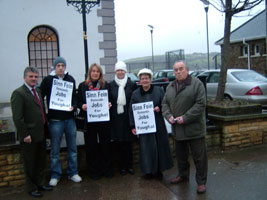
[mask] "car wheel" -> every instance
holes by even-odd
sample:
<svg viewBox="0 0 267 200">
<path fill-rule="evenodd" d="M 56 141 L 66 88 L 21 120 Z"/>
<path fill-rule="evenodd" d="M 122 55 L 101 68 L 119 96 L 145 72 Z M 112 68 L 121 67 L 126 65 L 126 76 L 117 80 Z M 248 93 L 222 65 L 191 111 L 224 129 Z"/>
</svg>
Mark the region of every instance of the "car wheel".
<svg viewBox="0 0 267 200">
<path fill-rule="evenodd" d="M 233 99 L 230 95 L 226 94 L 224 94 L 224 99 L 229 100 L 233 100 Z"/>
</svg>

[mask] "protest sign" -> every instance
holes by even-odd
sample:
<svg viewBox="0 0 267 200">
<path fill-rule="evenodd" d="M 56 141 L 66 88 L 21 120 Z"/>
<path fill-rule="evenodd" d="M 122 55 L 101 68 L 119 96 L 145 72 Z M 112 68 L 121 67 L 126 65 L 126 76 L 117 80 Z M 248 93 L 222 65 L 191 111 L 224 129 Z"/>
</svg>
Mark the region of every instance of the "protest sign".
<svg viewBox="0 0 267 200">
<path fill-rule="evenodd" d="M 96 91 L 86 91 L 86 95 L 87 111 L 87 121 L 90 122 L 94 122 L 109 121 L 110 119 L 109 115 L 108 100 L 108 91 L 106 90 L 98 90 Z"/>
<path fill-rule="evenodd" d="M 70 111 L 70 109 L 72 105 L 71 103 L 72 101 L 73 83 L 71 82 L 61 80 L 57 79 L 54 78 L 53 80 L 51 93 L 49 107 L 50 109 L 66 111 Z"/>
<path fill-rule="evenodd" d="M 156 131 L 156 126 L 155 119 L 153 102 L 151 101 L 152 102 L 148 102 L 133 104 L 132 107 L 133 112 L 134 116 L 134 119 L 135 123 L 136 133 L 139 134 L 155 133 Z"/>
</svg>

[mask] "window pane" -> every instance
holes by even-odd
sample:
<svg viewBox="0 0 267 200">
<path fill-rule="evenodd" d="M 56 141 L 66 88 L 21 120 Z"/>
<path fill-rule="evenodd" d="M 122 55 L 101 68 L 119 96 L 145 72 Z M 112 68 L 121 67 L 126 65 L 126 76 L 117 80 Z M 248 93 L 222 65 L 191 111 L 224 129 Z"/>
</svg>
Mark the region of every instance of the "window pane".
<svg viewBox="0 0 267 200">
<path fill-rule="evenodd" d="M 219 73 L 212 73 L 209 80 L 210 83 L 218 83 L 219 75 Z"/>
<path fill-rule="evenodd" d="M 57 36 L 54 31 L 50 28 L 46 26 L 41 26 L 37 27 L 31 31 L 28 37 L 29 59 L 30 65 L 35 66 L 36 66 L 40 73 L 39 75 L 40 77 L 39 81 L 41 81 L 44 77 L 48 75 L 50 71 L 50 66 L 52 66 L 52 62 L 55 57 L 58 57 L 58 49 Z"/>
<path fill-rule="evenodd" d="M 46 59 L 47 57 L 46 53 L 47 55 L 46 51 L 42 51 L 41 56 L 42 54 L 42 59 Z"/>
<path fill-rule="evenodd" d="M 40 46 L 40 42 L 35 42 L 35 50 L 40 50 L 41 49 Z"/>
<path fill-rule="evenodd" d="M 35 59 L 35 51 L 30 51 L 30 59 Z"/>
<path fill-rule="evenodd" d="M 47 58 L 53 59 L 51 58 L 53 58 L 52 51 L 47 51 Z"/>
<path fill-rule="evenodd" d="M 57 47 L 57 43 L 56 42 L 52 42 L 52 48 L 53 50 L 57 50 L 58 48 Z"/>
<path fill-rule="evenodd" d="M 36 61 L 36 67 L 39 67 L 40 69 L 41 65 L 41 61 L 42 60 L 38 59 Z"/>
<path fill-rule="evenodd" d="M 52 59 L 49 59 L 47 60 L 49 69 L 53 64 L 52 65 L 53 61 Z"/>
<path fill-rule="evenodd" d="M 47 48 L 46 42 L 41 42 L 40 46 L 41 44 L 41 49 L 44 50 L 48 49 Z"/>
<path fill-rule="evenodd" d="M 32 66 L 36 66 L 36 64 L 35 60 L 30 60 L 30 64 L 28 65 Z"/>
<path fill-rule="evenodd" d="M 35 50 L 34 43 L 32 42 L 30 42 L 29 45 L 30 50 Z"/>
<path fill-rule="evenodd" d="M 58 57 L 58 52 L 57 51 L 53 51 L 53 56 L 54 58 Z"/>
<path fill-rule="evenodd" d="M 51 42 L 47 42 L 46 45 L 47 43 L 47 48 L 49 51 L 52 47 L 52 46 Z"/>
<path fill-rule="evenodd" d="M 232 72 L 231 74 L 238 80 L 242 82 L 262 82 L 267 81 L 267 79 L 265 77 L 258 73 L 254 71 L 250 71 L 252 70 L 248 71 L 242 71 Z"/>
<path fill-rule="evenodd" d="M 36 59 L 41 59 L 41 51 L 37 51 L 35 52 L 36 54 Z"/>
</svg>

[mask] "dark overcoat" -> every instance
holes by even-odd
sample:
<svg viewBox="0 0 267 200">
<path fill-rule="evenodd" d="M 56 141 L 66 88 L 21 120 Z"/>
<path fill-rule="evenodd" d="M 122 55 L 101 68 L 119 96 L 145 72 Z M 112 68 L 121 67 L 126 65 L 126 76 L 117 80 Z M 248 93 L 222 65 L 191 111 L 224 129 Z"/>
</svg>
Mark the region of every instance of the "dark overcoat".
<svg viewBox="0 0 267 200">
<path fill-rule="evenodd" d="M 32 142 L 40 142 L 44 140 L 44 128 L 42 114 L 39 104 L 36 101 L 30 90 L 24 85 L 23 85 L 17 89 L 12 93 L 11 100 L 11 105 L 13 116 L 13 120 L 16 127 L 19 140 L 22 144 L 24 138 L 28 136 L 29 135 L 31 136 Z M 37 93 L 42 101 L 41 94 L 41 93 L 37 87 L 36 89 Z M 42 105 L 44 103 L 41 101 Z M 44 104 L 43 107 L 44 109 Z"/>
<path fill-rule="evenodd" d="M 143 134 L 139 135 L 140 153 L 140 161 L 141 171 L 146 174 L 152 173 L 152 174 L 163 171 L 172 167 L 173 167 L 173 162 L 170 149 L 169 142 L 169 138 L 164 121 L 161 110 L 161 102 L 163 98 L 164 94 L 163 90 L 160 87 L 151 85 L 151 88 L 145 92 L 141 87 L 135 90 L 132 95 L 129 108 L 130 126 L 134 128 L 134 121 L 132 109 L 132 104 L 153 101 L 154 107 L 158 106 L 160 108 L 160 112 L 155 112 L 156 129 L 156 133 L 147 134 Z"/>
<path fill-rule="evenodd" d="M 43 118 L 41 108 L 39 104 L 38 104 L 30 90 L 29 90 L 24 84 L 12 93 L 11 98 L 11 106 L 14 124 L 15 124 L 21 147 L 21 153 L 24 163 L 24 170 L 26 177 L 26 182 L 28 187 L 28 191 L 33 191 L 38 189 L 38 186 L 44 185 L 45 179 L 45 173 L 46 155 L 45 142 L 44 131 Z M 25 137 L 29 136 L 30 134 L 32 142 L 30 144 L 23 141 Z M 36 88 L 37 94 L 42 101 L 41 93 L 38 88 Z M 45 107 L 41 100 L 43 108 Z"/>
<path fill-rule="evenodd" d="M 109 88 L 109 98 L 112 105 L 111 109 L 110 110 L 111 130 L 111 139 L 115 141 L 132 141 L 136 138 L 131 132 L 129 124 L 129 114 L 128 116 L 129 111 L 129 107 L 131 96 L 133 92 L 137 87 L 135 83 L 134 83 L 128 78 L 127 82 L 124 89 L 125 91 L 126 100 L 126 104 L 124 107 L 124 113 L 120 114 L 117 113 L 117 102 L 119 86 L 116 84 L 115 80 L 110 83 Z"/>
<path fill-rule="evenodd" d="M 167 121 L 171 116 L 176 117 L 182 116 L 184 123 L 180 124 L 176 123 L 172 125 L 172 132 L 175 140 L 189 140 L 201 138 L 205 137 L 206 131 L 205 109 L 206 107 L 206 98 L 205 89 L 203 83 L 197 78 L 192 77 L 188 75 L 181 87 L 177 92 L 176 85 L 177 81 L 176 80 L 170 83 L 167 88 L 165 94 L 164 98 L 162 102 L 162 111 L 164 116 Z"/>
</svg>

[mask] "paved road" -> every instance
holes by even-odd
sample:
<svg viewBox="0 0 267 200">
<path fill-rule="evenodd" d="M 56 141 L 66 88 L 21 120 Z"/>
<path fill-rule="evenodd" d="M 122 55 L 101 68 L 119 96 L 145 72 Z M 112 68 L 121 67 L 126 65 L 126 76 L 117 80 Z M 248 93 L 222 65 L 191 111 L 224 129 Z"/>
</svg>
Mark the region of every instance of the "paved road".
<svg viewBox="0 0 267 200">
<path fill-rule="evenodd" d="M 85 173 L 82 173 L 83 183 L 73 183 L 64 176 L 52 192 L 46 192 L 42 199 L 49 200 L 83 200 L 87 199 L 98 200 L 255 200 L 267 200 L 267 145 L 239 151 L 225 152 L 209 152 L 209 168 L 207 188 L 206 194 L 198 195 L 196 192 L 196 184 L 194 178 L 194 167 L 191 171 L 190 181 L 187 183 L 182 183 L 178 185 L 170 185 L 169 180 L 176 175 L 176 169 L 174 168 L 164 172 L 164 177 L 162 181 L 156 180 L 145 180 L 142 178 L 137 165 L 136 168 L 137 173 L 133 176 L 127 175 L 123 177 L 116 173 L 112 179 L 103 178 L 97 181 L 93 181 L 88 178 Z M 25 191 L 25 187 L 20 187 L 12 190 L 6 189 L 0 189 L 0 200 L 11 200 L 16 199 L 20 200 L 33 199 Z"/>
</svg>

